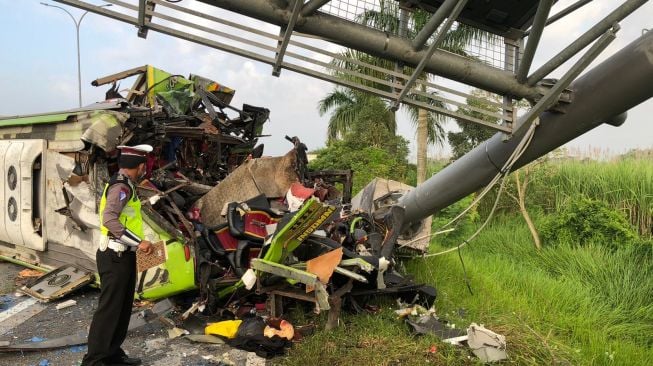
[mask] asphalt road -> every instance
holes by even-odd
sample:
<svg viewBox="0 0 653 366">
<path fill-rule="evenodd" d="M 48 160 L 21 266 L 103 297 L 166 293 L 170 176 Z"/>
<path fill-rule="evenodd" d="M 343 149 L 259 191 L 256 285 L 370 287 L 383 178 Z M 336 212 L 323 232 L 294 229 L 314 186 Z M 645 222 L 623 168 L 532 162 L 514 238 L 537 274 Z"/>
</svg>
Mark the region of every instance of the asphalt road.
<svg viewBox="0 0 653 366">
<path fill-rule="evenodd" d="M 86 288 L 53 303 L 41 304 L 26 296 L 17 296 L 15 283 L 18 273 L 22 268 L 13 264 L 0 261 L 0 321 L 0 341 L 8 341 L 13 344 L 48 340 L 87 331 L 93 314 L 97 306 L 98 290 Z M 223 344 L 213 344 L 195 343 L 183 338 L 169 339 L 167 326 L 156 320 L 130 331 L 123 347 L 128 354 L 142 359 L 144 365 L 187 366 L 220 365 L 251 366 L 265 365 L 265 360 L 251 353 L 231 348 Z M 32 365 L 39 366 L 66 366 L 79 365 L 87 349 L 85 345 L 68 347 L 47 351 L 0 353 L 0 366 L 10 366 Z M 55 304 L 72 298 L 78 302 L 75 306 L 57 310 Z M 135 307 L 134 312 L 141 311 Z"/>
</svg>

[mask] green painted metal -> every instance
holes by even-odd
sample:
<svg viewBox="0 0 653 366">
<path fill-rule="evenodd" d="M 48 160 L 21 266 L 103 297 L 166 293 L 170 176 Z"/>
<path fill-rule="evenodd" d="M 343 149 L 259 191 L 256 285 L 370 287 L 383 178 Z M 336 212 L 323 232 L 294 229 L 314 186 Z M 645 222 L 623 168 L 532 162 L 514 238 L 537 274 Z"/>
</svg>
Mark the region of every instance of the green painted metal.
<svg viewBox="0 0 653 366">
<path fill-rule="evenodd" d="M 161 228 L 143 212 L 144 223 L 154 230 L 161 240 L 167 243 L 167 247 L 168 257 L 167 261 L 156 268 L 150 269 L 150 271 L 155 271 L 159 269 L 167 272 L 167 280 L 163 283 L 157 281 L 149 287 L 146 287 L 136 295 L 141 299 L 153 300 L 167 297 L 197 288 L 195 281 L 195 268 L 194 257 L 192 254 L 189 260 L 186 260 L 185 251 L 186 244 L 178 240 L 171 240 L 174 238 L 167 232 Z"/>
<path fill-rule="evenodd" d="M 5 119 L 0 118 L 0 128 L 4 127 L 19 126 L 38 124 L 57 123 L 63 122 L 67 121 L 68 117 L 76 113 L 59 113 L 57 114 L 52 114 L 17 117 L 12 117 Z"/>
<path fill-rule="evenodd" d="M 317 275 L 299 269 L 273 262 L 262 259 L 253 259 L 251 262 L 251 268 L 260 271 L 292 279 L 307 285 L 313 286 L 317 283 L 318 279 Z"/>
<path fill-rule="evenodd" d="M 2 260 L 19 265 L 25 267 L 36 270 L 46 273 L 50 272 L 50 269 L 49 269 L 42 267 L 37 266 L 21 260 L 6 256 L 2 255 L 0 255 L 0 260 Z"/>
<path fill-rule="evenodd" d="M 193 258 L 187 261 L 185 259 L 184 244 L 177 241 L 167 244 L 168 260 L 163 264 L 158 267 L 168 272 L 168 280 L 164 283 L 157 283 L 152 287 L 147 288 L 138 294 L 140 298 L 150 300 L 160 299 L 191 290 L 196 289 L 195 281 L 194 262 Z"/>
<path fill-rule="evenodd" d="M 301 243 L 304 240 L 327 220 L 335 210 L 335 207 L 322 204 L 314 197 L 305 202 L 298 212 L 290 221 L 290 222 L 277 233 L 272 240 L 270 246 L 263 259 L 273 262 L 279 263 L 283 261 L 287 255 L 296 249 Z"/>
<path fill-rule="evenodd" d="M 289 253 L 293 251 L 312 233 L 324 223 L 331 215 L 335 211 L 335 207 L 320 203 L 317 199 L 311 198 L 305 202 L 297 213 L 293 217 L 272 239 L 270 245 L 263 258 L 265 261 L 277 263 L 281 263 Z M 223 297 L 232 293 L 243 285 L 242 280 L 235 284 L 224 289 L 219 292 L 219 297 Z"/>
</svg>

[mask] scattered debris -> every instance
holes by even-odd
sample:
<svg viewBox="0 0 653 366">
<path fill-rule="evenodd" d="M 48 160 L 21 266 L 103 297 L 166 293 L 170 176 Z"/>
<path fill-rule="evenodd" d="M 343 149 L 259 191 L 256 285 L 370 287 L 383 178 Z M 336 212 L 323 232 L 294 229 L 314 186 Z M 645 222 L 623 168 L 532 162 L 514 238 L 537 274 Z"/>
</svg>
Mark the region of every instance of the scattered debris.
<svg viewBox="0 0 653 366">
<path fill-rule="evenodd" d="M 0 353 L 5 352 L 14 352 L 18 351 L 22 352 L 35 351 L 39 351 L 51 349 L 63 348 L 71 346 L 84 345 L 87 341 L 87 334 L 85 332 L 75 334 L 57 338 L 45 340 L 44 338 L 34 337 L 26 343 L 16 344 L 9 344 L 9 345 L 0 347 Z"/>
<path fill-rule="evenodd" d="M 238 331 L 238 329 L 242 322 L 242 320 L 228 320 L 220 322 L 208 324 L 204 331 L 208 335 L 214 335 L 223 337 L 229 339 L 235 338 Z"/>
<path fill-rule="evenodd" d="M 224 344 L 225 342 L 220 338 L 216 336 L 203 334 L 189 334 L 184 336 L 184 338 L 194 342 L 203 343 L 220 344 Z"/>
<path fill-rule="evenodd" d="M 24 286 L 18 290 L 24 293 L 35 298 L 40 301 L 47 302 L 58 299 L 92 282 L 94 279 L 93 273 L 71 264 L 67 264 L 38 278 L 35 282 Z"/>
<path fill-rule="evenodd" d="M 86 353 L 88 348 L 86 345 L 76 345 L 78 346 L 73 346 L 69 348 L 69 351 L 73 353 Z"/>
<path fill-rule="evenodd" d="M 441 319 L 437 316 L 434 307 L 427 309 L 420 305 L 406 306 L 400 302 L 400 308 L 394 312 L 401 318 L 405 318 L 406 322 L 410 325 L 413 331 L 417 334 L 433 334 L 444 340 L 460 336 L 466 333 L 464 330 L 455 328 L 455 324 L 451 324 L 445 320 Z"/>
<path fill-rule="evenodd" d="M 338 325 L 342 307 L 355 312 L 380 310 L 366 303 L 370 296 L 391 296 L 429 309 L 436 297 L 435 288 L 419 284 L 399 273 L 394 252 L 423 253 L 430 229 L 429 223 L 404 229 L 404 209 L 393 204 L 412 186 L 377 178 L 352 200 L 352 171 L 309 171 L 306 147 L 298 137 L 285 137 L 293 146 L 283 157 L 264 157 L 260 138 L 270 110 L 245 104 L 238 108 L 230 104 L 235 90 L 197 75 L 174 75 L 147 65 L 95 80 L 93 86 L 112 84 L 105 101 L 87 109 L 62 113 L 66 122 L 53 119 L 52 126 L 74 124 L 82 140 L 63 134 L 53 138 L 46 134 L 48 123 L 34 124 L 31 138 L 52 139 L 47 180 L 54 188 L 47 205 L 58 205 L 52 222 L 59 222 L 67 230 L 46 230 L 53 241 L 82 249 L 95 239 L 99 222 L 96 207 L 106 181 L 117 169 L 117 145 L 149 144 L 154 147 L 144 179 L 137 188 L 141 200 L 146 236 L 159 245 L 158 261 L 142 261 L 137 280 L 138 312 L 132 315 L 130 329 L 141 327 L 158 318 L 168 326 L 169 337 L 213 341 L 203 333 L 217 334 L 232 345 L 266 358 L 282 354 L 291 341 L 309 333 L 281 319 L 288 300 L 308 302 L 316 313 L 328 312 L 327 330 Z M 92 274 L 69 264 L 49 273 L 20 290 L 42 301 L 57 299 L 92 281 Z M 147 302 L 191 291 L 193 299 L 177 306 L 168 299 L 153 305 Z M 119 94 L 116 82 L 134 75 L 138 78 L 126 97 Z M 24 120 L 7 120 L 3 128 L 32 123 Z M 428 328 L 430 323 L 416 319 L 419 328 Z"/>
<path fill-rule="evenodd" d="M 234 339 L 226 341 L 229 345 L 247 351 L 254 352 L 259 356 L 265 358 L 270 358 L 275 356 L 284 354 L 286 348 L 291 346 L 291 342 L 287 338 L 276 335 L 269 336 L 265 335 L 265 328 L 273 324 L 267 323 L 263 318 L 257 317 L 245 318 L 239 327 Z"/>
<path fill-rule="evenodd" d="M 170 339 L 174 339 L 189 334 L 189 332 L 183 329 L 175 327 L 168 329 L 168 338 Z"/>
<path fill-rule="evenodd" d="M 75 300 L 71 299 L 64 301 L 56 305 L 56 309 L 59 310 L 76 305 L 77 303 Z"/>
<path fill-rule="evenodd" d="M 506 341 L 505 336 L 496 333 L 486 328 L 473 322 L 467 330 L 468 336 L 468 345 L 479 359 L 484 362 L 496 362 L 507 358 L 506 347 Z"/>
<path fill-rule="evenodd" d="M 18 276 L 24 278 L 28 277 L 31 278 L 36 277 L 40 277 L 45 274 L 41 271 L 36 270 L 27 268 L 22 270 L 18 273 Z"/>
<path fill-rule="evenodd" d="M 445 343 L 447 343 L 458 346 L 462 346 L 462 342 L 467 342 L 468 338 L 468 335 L 462 335 L 464 336 L 460 336 L 451 338 L 443 339 L 442 341 Z"/>
</svg>

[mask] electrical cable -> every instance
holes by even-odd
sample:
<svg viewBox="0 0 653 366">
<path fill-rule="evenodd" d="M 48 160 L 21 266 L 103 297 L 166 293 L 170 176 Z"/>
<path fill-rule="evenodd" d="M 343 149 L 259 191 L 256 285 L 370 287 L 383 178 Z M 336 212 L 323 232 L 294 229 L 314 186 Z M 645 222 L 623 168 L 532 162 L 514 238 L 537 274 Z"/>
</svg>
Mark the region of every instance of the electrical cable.
<svg viewBox="0 0 653 366">
<path fill-rule="evenodd" d="M 458 247 L 458 253 L 461 264 L 463 271 L 465 281 L 468 289 L 471 295 L 473 296 L 474 294 L 472 290 L 471 285 L 465 266 L 461 253 L 460 248 L 460 244 Z"/>
<path fill-rule="evenodd" d="M 539 124 L 537 120 L 530 127 L 522 139 L 506 161 L 502 168 L 499 172 L 484 189 L 477 199 L 474 200 L 471 205 L 455 218 L 440 228 L 441 229 L 451 224 L 460 218 L 464 213 L 468 211 L 483 197 L 494 187 L 499 179 L 501 180 L 497 195 L 492 208 L 487 218 L 479 228 L 469 237 L 455 247 L 440 252 L 422 255 L 422 258 L 432 257 L 449 253 L 457 250 L 461 264 L 466 285 L 469 292 L 473 296 L 471 285 L 461 253 L 461 248 L 476 238 L 476 237 L 485 227 L 490 221 L 496 209 L 512 166 L 516 163 L 526 150 L 530 144 L 534 135 L 535 129 Z M 431 267 L 426 266 L 432 279 L 434 276 Z"/>
<path fill-rule="evenodd" d="M 468 207 L 447 223 L 439 227 L 435 233 L 414 239 L 399 246 L 399 249 L 405 246 L 426 238 L 435 236 L 447 231 L 441 230 L 454 223 L 464 216 L 472 208 L 492 189 L 501 178 L 507 176 L 514 164 L 521 156 L 530 144 L 532 140 L 537 123 L 533 123 L 527 132 L 508 158 L 499 172 L 486 186 L 476 198 L 472 201 Z M 456 249 L 456 247 L 443 252 L 434 254 L 437 255 L 448 253 Z M 433 255 L 425 255 L 428 256 L 435 256 Z"/>
<path fill-rule="evenodd" d="M 494 204 L 487 218 L 484 222 L 472 235 L 457 246 L 440 252 L 422 255 L 422 258 L 432 257 L 449 253 L 459 249 L 474 239 L 484 228 L 489 222 L 493 216 L 505 185 L 505 183 L 512 167 L 524 153 L 532 140 L 537 123 L 533 123 L 525 135 L 504 165 L 501 172 L 498 174 L 503 176 Z M 485 195 L 488 187 L 492 188 L 489 184 L 484 191 L 483 195 Z M 450 224 L 453 220 L 444 226 L 445 227 Z M 468 211 L 472 205 L 464 211 Z"/>
</svg>

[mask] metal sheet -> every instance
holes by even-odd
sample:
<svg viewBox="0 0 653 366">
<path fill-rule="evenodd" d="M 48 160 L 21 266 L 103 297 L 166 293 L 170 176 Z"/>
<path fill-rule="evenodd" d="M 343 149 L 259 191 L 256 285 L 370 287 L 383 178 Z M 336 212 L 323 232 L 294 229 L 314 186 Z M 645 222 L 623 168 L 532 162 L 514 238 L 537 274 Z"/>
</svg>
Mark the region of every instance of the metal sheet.
<svg viewBox="0 0 653 366">
<path fill-rule="evenodd" d="M 81 287 L 92 282 L 94 278 L 93 273 L 84 269 L 69 264 L 61 267 L 44 275 L 34 282 L 19 289 L 22 292 L 44 302 L 48 302 L 60 298 Z"/>
</svg>

